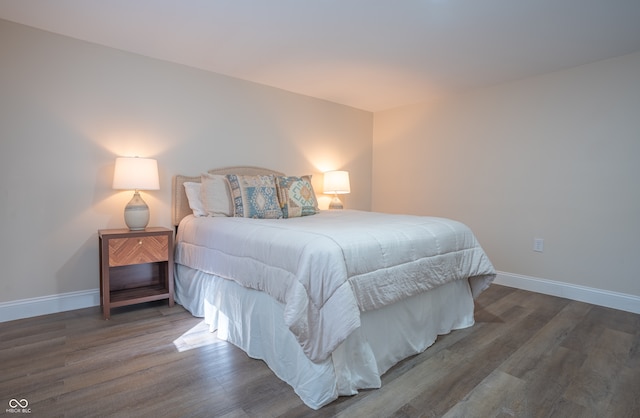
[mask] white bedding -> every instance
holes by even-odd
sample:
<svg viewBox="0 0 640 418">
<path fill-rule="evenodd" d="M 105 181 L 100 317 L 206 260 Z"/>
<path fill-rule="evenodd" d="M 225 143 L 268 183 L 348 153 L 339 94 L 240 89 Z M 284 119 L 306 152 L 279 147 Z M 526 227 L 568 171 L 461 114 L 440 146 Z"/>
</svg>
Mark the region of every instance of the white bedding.
<svg viewBox="0 0 640 418">
<path fill-rule="evenodd" d="M 469 228 L 458 222 L 446 219 L 345 210 L 341 211 L 325 211 L 313 216 L 276 220 L 236 218 L 197 218 L 191 215 L 183 219 L 178 230 L 175 262 L 220 277 L 233 280 L 244 287 L 263 291 L 283 304 L 284 321 L 308 358 L 317 363 L 322 362 L 361 325 L 361 312 L 375 311 L 396 302 L 455 281 L 471 278 L 473 296 L 481 292 L 496 275 L 493 267 Z"/>
<path fill-rule="evenodd" d="M 361 316 L 361 326 L 336 348 L 329 358 L 320 362 L 312 362 L 305 354 L 293 335 L 283 321 L 284 305 L 265 293 L 245 288 L 234 282 L 177 264 L 176 273 L 176 301 L 196 316 L 203 317 L 212 330 L 218 330 L 217 337 L 238 346 L 250 357 L 263 360 L 278 377 L 292 386 L 295 392 L 307 406 L 316 410 L 341 396 L 354 395 L 361 389 L 381 387 L 381 375 L 399 361 L 407 357 L 421 352 L 434 343 L 438 335 L 446 334 L 453 330 L 472 326 L 474 322 L 474 304 L 469 285 L 465 280 L 451 282 L 434 289 L 373 311 L 363 312 Z"/>
</svg>

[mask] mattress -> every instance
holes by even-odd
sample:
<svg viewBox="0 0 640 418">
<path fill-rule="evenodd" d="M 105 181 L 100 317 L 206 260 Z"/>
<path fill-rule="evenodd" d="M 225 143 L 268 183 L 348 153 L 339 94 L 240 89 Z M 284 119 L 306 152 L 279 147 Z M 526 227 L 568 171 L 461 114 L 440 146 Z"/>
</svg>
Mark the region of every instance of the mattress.
<svg viewBox="0 0 640 418">
<path fill-rule="evenodd" d="M 495 270 L 470 229 L 461 223 L 449 219 L 346 210 L 342 211 L 323 211 L 316 215 L 289 219 L 273 219 L 219 218 L 186 216 L 178 228 L 175 262 L 203 272 L 233 281 L 246 288 L 262 291 L 284 305 L 283 319 L 309 359 L 318 362 L 324 360 L 361 325 L 361 312 L 373 311 L 454 281 L 471 279 L 472 293 L 477 295 L 495 277 Z"/>
</svg>

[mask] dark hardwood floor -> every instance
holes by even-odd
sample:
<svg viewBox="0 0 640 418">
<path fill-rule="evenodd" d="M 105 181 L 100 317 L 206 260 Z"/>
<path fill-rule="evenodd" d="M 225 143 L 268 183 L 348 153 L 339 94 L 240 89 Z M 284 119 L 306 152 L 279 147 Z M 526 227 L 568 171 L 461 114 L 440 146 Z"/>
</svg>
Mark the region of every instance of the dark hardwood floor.
<svg viewBox="0 0 640 418">
<path fill-rule="evenodd" d="M 242 351 L 210 334 L 201 322 L 179 306 L 169 308 L 161 302 L 116 309 L 110 321 L 103 321 L 98 307 L 9 322 L 0 323 L 0 416 L 26 416 L 10 411 L 9 400 L 27 399 L 32 417 L 101 417 L 105 416 L 202 417 L 562 417 L 640 417 L 640 315 L 623 312 L 559 298 L 494 285 L 478 298 L 476 305 L 476 326 L 440 337 L 431 348 L 398 364 L 383 376 L 382 389 L 363 391 L 354 397 L 343 397 L 318 411 L 307 408 L 288 385 L 279 380 L 261 361 L 250 359 Z"/>
</svg>

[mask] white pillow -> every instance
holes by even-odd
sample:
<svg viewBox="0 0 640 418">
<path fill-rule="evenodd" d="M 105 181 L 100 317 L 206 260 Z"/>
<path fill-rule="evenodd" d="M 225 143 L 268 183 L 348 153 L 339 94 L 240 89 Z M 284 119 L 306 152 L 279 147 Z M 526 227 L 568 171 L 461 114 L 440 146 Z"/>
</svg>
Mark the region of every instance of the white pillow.
<svg viewBox="0 0 640 418">
<path fill-rule="evenodd" d="M 201 199 L 201 184 L 196 182 L 186 182 L 182 184 L 185 188 L 186 195 L 188 200 L 189 206 L 193 212 L 194 216 L 200 217 L 207 216 L 207 212 L 206 212 Z"/>
<path fill-rule="evenodd" d="M 234 215 L 232 202 L 229 185 L 226 176 L 206 173 L 201 175 L 201 197 L 205 211 L 208 216 L 226 217 L 230 217 Z"/>
</svg>

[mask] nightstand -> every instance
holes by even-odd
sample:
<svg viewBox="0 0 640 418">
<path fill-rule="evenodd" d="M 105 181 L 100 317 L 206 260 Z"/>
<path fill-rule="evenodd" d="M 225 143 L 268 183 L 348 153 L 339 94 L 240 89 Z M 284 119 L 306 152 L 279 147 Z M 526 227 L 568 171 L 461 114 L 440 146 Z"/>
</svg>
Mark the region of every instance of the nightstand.
<svg viewBox="0 0 640 418">
<path fill-rule="evenodd" d="M 140 231 L 131 231 L 127 229 L 107 229 L 99 230 L 100 272 L 100 282 L 101 304 L 104 319 L 109 319 L 112 308 L 157 300 L 168 299 L 170 307 L 174 306 L 173 279 L 173 230 L 159 227 L 150 227 Z"/>
</svg>

